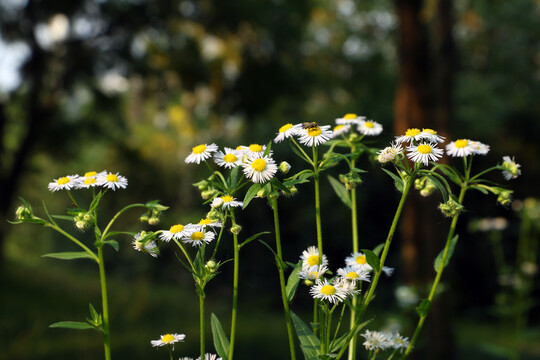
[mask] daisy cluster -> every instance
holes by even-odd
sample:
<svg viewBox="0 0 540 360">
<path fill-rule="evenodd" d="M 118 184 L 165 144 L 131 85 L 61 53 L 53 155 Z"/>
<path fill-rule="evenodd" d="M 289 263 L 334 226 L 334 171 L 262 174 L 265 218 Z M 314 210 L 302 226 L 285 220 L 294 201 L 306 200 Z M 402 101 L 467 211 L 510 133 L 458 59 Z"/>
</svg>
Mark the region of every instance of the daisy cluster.
<svg viewBox="0 0 540 360">
<path fill-rule="evenodd" d="M 198 164 L 212 157 L 215 163 L 220 167 L 230 169 L 241 166 L 246 177 L 256 183 L 264 183 L 273 178 L 278 169 L 276 163 L 272 157 L 272 151 L 266 152 L 266 146 L 257 144 L 252 144 L 248 146 L 241 145 L 234 149 L 226 147 L 221 151 L 216 144 L 201 144 L 192 148 L 192 152 L 186 157 L 185 162 Z"/>
<path fill-rule="evenodd" d="M 303 252 L 300 258 L 302 265 L 301 271 L 298 273 L 299 278 L 304 279 L 306 284 L 311 286 L 310 293 L 314 298 L 319 299 L 333 303 L 338 303 L 344 301 L 348 296 L 352 296 L 360 292 L 359 286 L 361 281 L 370 282 L 370 272 L 374 269 L 367 263 L 365 255 L 359 252 L 354 253 L 345 259 L 346 266 L 337 270 L 337 276 L 327 280 L 324 276 L 328 271 L 328 261 L 325 255 L 320 256 L 317 247 L 312 246 Z M 382 270 L 388 275 L 392 274 L 393 269 L 386 267 Z"/>
<path fill-rule="evenodd" d="M 77 175 L 67 175 L 54 180 L 48 184 L 48 189 L 52 192 L 63 190 L 68 190 L 95 187 L 99 186 L 114 190 L 127 188 L 128 180 L 123 176 L 119 175 L 119 173 L 113 173 L 105 170 L 101 172 L 92 171 L 86 172 L 83 176 Z"/>
<path fill-rule="evenodd" d="M 398 333 L 371 331 L 367 330 L 364 334 L 361 335 L 365 340 L 363 344 L 367 350 L 374 351 L 383 351 L 388 349 L 399 350 L 403 351 L 405 349 L 409 346 L 409 342 L 408 338 L 404 337 Z"/>
</svg>

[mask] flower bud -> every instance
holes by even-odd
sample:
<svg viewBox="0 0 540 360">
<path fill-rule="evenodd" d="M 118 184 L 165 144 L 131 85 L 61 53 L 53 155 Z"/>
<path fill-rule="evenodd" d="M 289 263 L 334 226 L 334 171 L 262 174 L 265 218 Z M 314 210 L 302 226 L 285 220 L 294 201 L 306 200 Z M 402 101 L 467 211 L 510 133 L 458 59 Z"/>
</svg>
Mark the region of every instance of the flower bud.
<svg viewBox="0 0 540 360">
<path fill-rule="evenodd" d="M 432 194 L 437 188 L 436 184 L 428 177 L 427 176 L 417 179 L 416 179 L 414 184 L 416 189 L 420 191 L 421 196 L 426 197 Z"/>
<path fill-rule="evenodd" d="M 511 190 L 501 189 L 501 190 L 498 194 L 497 201 L 498 203 L 504 206 L 506 206 L 510 205 L 512 201 L 512 197 L 513 191 Z"/>
<path fill-rule="evenodd" d="M 271 191 L 269 195 L 268 193 L 268 198 L 272 200 L 275 200 L 279 198 L 279 192 L 275 191 L 272 191 L 272 193 Z"/>
<path fill-rule="evenodd" d="M 214 261 L 210 260 L 205 264 L 205 267 L 208 271 L 213 272 L 217 269 L 217 265 Z"/>
<path fill-rule="evenodd" d="M 213 189 L 209 189 L 211 190 L 206 190 L 201 192 L 201 196 L 203 200 L 206 200 L 210 198 L 216 194 L 217 192 L 217 190 Z"/>
<path fill-rule="evenodd" d="M 464 207 L 456 201 L 454 199 L 450 198 L 448 201 L 439 205 L 439 208 L 443 214 L 444 215 L 448 217 L 453 217 L 459 215 L 463 210 L 464 212 Z"/>
<path fill-rule="evenodd" d="M 259 198 L 264 198 L 268 195 L 268 191 L 264 188 L 263 188 L 259 190 L 256 195 Z"/>
<path fill-rule="evenodd" d="M 32 210 L 24 205 L 21 205 L 17 208 L 16 213 L 16 218 L 21 221 L 33 219 L 33 215 Z"/>
<path fill-rule="evenodd" d="M 211 204 L 211 208 L 214 209 L 216 209 L 222 207 L 224 201 L 221 197 L 217 197 L 215 198 L 214 198 Z"/>
<path fill-rule="evenodd" d="M 313 286 L 314 284 L 315 283 L 311 280 L 309 279 L 305 279 L 307 280 L 304 280 L 304 284 L 307 286 Z"/>
<path fill-rule="evenodd" d="M 236 224 L 232 226 L 230 230 L 233 234 L 237 235 L 241 232 L 242 228 L 240 225 Z"/>
<path fill-rule="evenodd" d="M 279 170 L 284 174 L 286 174 L 290 171 L 291 167 L 291 166 L 288 162 L 284 161 L 282 162 L 281 162 L 279 166 Z"/>
<path fill-rule="evenodd" d="M 75 223 L 75 227 L 80 231 L 84 231 L 89 227 L 89 223 L 84 221 L 76 221 Z"/>
<path fill-rule="evenodd" d="M 146 221 L 146 224 L 149 220 L 149 218 L 148 213 L 147 213 L 143 215 L 138 219 L 142 222 L 145 223 Z"/>
<path fill-rule="evenodd" d="M 293 185 L 294 186 L 289 186 L 288 188 L 290 192 L 290 195 L 293 196 L 297 194 L 298 192 L 298 191 L 297 187 Z"/>
<path fill-rule="evenodd" d="M 152 215 L 154 216 L 151 216 L 148 220 L 148 224 L 154 226 L 158 224 L 160 220 L 158 216 Z"/>
<path fill-rule="evenodd" d="M 352 171 L 345 175 L 343 174 L 342 173 L 339 177 L 340 182 L 342 182 L 345 186 L 347 190 L 351 190 L 356 187 L 360 185 L 363 181 L 360 177 L 356 172 Z"/>
</svg>

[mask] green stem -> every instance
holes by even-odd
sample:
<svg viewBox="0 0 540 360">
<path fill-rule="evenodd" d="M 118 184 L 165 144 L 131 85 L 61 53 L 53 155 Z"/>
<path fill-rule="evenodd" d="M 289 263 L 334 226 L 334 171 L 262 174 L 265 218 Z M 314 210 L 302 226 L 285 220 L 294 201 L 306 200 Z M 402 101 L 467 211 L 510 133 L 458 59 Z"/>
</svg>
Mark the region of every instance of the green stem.
<svg viewBox="0 0 540 360">
<path fill-rule="evenodd" d="M 449 253 L 450 245 L 454 236 L 455 231 L 457 223 L 459 216 L 459 214 L 453 217 L 450 227 L 442 257 L 438 271 L 431 288 L 429 295 L 427 299 L 431 305 L 433 300 L 445 266 Z M 409 345 L 400 359 L 406 359 L 412 350 L 421 331 L 427 315 L 427 312 L 424 316 L 420 316 L 417 326 L 409 344 Z M 467 188 L 467 183 L 463 183 L 461 188 L 459 198 L 458 200 L 459 204 L 462 204 Z"/>
<path fill-rule="evenodd" d="M 281 242 L 280 231 L 278 208 L 277 199 L 271 199 L 270 202 L 273 210 L 275 230 L 276 248 L 278 259 L 277 263 L 279 275 L 280 284 L 282 299 L 285 314 L 290 350 L 291 360 L 296 360 L 295 349 L 294 334 L 292 322 L 290 313 L 289 302 L 287 297 L 286 286 L 284 271 L 282 264 L 283 264 L 283 259 Z"/>
<path fill-rule="evenodd" d="M 314 299 L 313 310 L 313 331 L 315 336 L 318 336 L 319 326 L 318 320 L 319 321 L 318 317 L 319 303 L 318 299 Z"/>
<path fill-rule="evenodd" d="M 196 270 L 194 265 L 192 261 L 184 247 L 177 239 L 173 237 L 173 240 L 181 250 L 182 251 L 190 266 L 194 274 L 196 274 Z"/>
<path fill-rule="evenodd" d="M 84 250 L 99 264 L 99 259 L 97 255 L 91 250 L 77 239 L 59 227 L 51 224 L 49 223 L 44 225 L 50 227 L 54 230 L 60 233 L 72 241 Z"/>
<path fill-rule="evenodd" d="M 200 318 L 200 347 L 201 359 L 205 359 L 205 314 L 204 299 L 205 295 L 203 294 L 199 294 L 199 298 Z"/>
<path fill-rule="evenodd" d="M 361 313 L 360 318 L 362 317 L 373 296 L 385 262 L 393 236 L 397 227 L 398 222 L 400 217 L 408 194 L 411 187 L 414 182 L 414 177 L 415 173 L 413 173 L 407 180 L 397 209 L 392 223 L 381 255 L 380 262 L 380 269 L 376 272 L 368 293 L 364 299 Z"/>
<path fill-rule="evenodd" d="M 214 250 L 212 255 L 211 260 L 215 259 L 216 254 L 219 246 L 224 229 L 225 228 L 226 218 L 225 219 L 222 224 Z"/>
<path fill-rule="evenodd" d="M 106 278 L 104 265 L 103 252 L 102 246 L 98 246 L 98 255 L 99 261 L 98 261 L 100 277 L 101 290 L 102 300 L 103 332 L 104 342 L 105 360 L 111 360 L 110 343 L 109 320 L 108 302 L 106 282 Z"/>
<path fill-rule="evenodd" d="M 232 311 L 231 318 L 231 327 L 230 344 L 229 351 L 228 360 L 233 360 L 234 348 L 235 345 L 236 331 L 237 309 L 238 305 L 238 289 L 239 267 L 239 249 L 238 238 L 237 234 L 233 233 L 234 259 L 233 289 Z M 234 213 L 232 208 L 230 212 L 232 221 L 233 228 L 236 224 Z"/>
<path fill-rule="evenodd" d="M 76 201 L 71 193 L 72 192 L 68 190 L 67 192 L 70 198 L 74 205 L 78 208 L 80 208 L 80 207 Z"/>
<path fill-rule="evenodd" d="M 140 204 L 136 203 L 138 204 L 132 204 L 125 207 L 118 212 L 116 214 L 110 221 L 103 232 L 101 236 L 102 241 L 106 240 L 107 234 L 111 227 L 117 219 L 121 214 L 129 209 L 137 207 L 142 207 L 146 208 L 146 204 Z"/>
<path fill-rule="evenodd" d="M 351 190 L 351 213 L 352 235 L 352 245 L 353 253 L 359 252 L 358 226 L 357 219 L 357 209 L 356 188 L 353 187 Z M 350 342 L 349 347 L 348 360 L 356 360 L 357 345 L 356 337 L 358 336 L 354 335 Z M 350 313 L 350 331 L 354 326 L 356 318 L 356 310 L 358 299 L 355 295 L 352 300 L 352 305 Z M 355 166 L 355 161 L 353 158 L 351 161 L 351 171 Z M 354 155 L 355 149 L 356 148 L 352 147 L 351 151 Z"/>
<path fill-rule="evenodd" d="M 313 146 L 313 154 L 314 172 L 313 179 L 314 177 L 315 197 L 315 207 L 317 239 L 319 258 L 319 265 L 323 264 L 322 263 L 323 255 L 322 232 L 321 218 L 320 201 L 320 188 L 319 173 L 319 169 L 317 165 L 318 149 L 317 147 Z"/>
</svg>

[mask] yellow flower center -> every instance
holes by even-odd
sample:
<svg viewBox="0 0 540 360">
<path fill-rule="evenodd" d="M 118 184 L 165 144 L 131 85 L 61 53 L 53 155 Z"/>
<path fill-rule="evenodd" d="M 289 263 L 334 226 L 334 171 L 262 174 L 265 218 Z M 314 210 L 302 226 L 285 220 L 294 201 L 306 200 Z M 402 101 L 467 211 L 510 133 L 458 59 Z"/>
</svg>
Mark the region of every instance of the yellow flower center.
<svg viewBox="0 0 540 360">
<path fill-rule="evenodd" d="M 209 219 L 205 218 L 207 219 L 203 219 L 199 221 L 198 225 L 206 225 L 210 224 L 214 222 L 213 220 Z"/>
<path fill-rule="evenodd" d="M 309 136 L 313 137 L 318 136 L 322 133 L 322 129 L 321 131 L 320 127 L 312 127 L 314 128 L 309 128 L 307 131 Z"/>
<path fill-rule="evenodd" d="M 375 126 L 373 122 L 369 121 L 366 121 L 364 124 L 365 127 L 368 128 L 374 128 L 374 126 Z"/>
<path fill-rule="evenodd" d="M 357 119 L 357 115 L 353 113 L 349 113 L 344 116 L 345 121 L 346 120 L 353 120 Z"/>
<path fill-rule="evenodd" d="M 350 272 L 347 274 L 346 275 L 347 278 L 355 279 L 359 277 L 357 273 L 355 272 Z"/>
<path fill-rule="evenodd" d="M 200 241 L 204 239 L 204 234 L 202 232 L 196 231 L 197 232 L 193 232 L 190 237 L 191 239 L 196 241 Z"/>
<path fill-rule="evenodd" d="M 338 125 L 334 127 L 334 131 L 338 131 L 342 129 L 345 125 L 339 124 L 341 125 Z"/>
<path fill-rule="evenodd" d="M 201 145 L 196 146 L 192 148 L 192 152 L 195 154 L 199 154 L 203 153 L 206 149 L 206 145 L 205 144 L 201 144 Z"/>
<path fill-rule="evenodd" d="M 318 272 L 312 271 L 314 272 L 309 272 L 308 275 L 308 277 L 313 278 L 318 278 Z"/>
<path fill-rule="evenodd" d="M 422 132 L 417 128 L 411 128 L 406 131 L 405 136 L 409 137 L 413 137 L 420 134 Z"/>
<path fill-rule="evenodd" d="M 428 154 L 432 152 L 432 147 L 426 144 L 422 144 L 417 147 L 418 152 L 422 154 Z"/>
<path fill-rule="evenodd" d="M 106 176 L 106 180 L 109 182 L 117 182 L 119 181 L 118 177 L 114 174 L 109 174 Z"/>
<path fill-rule="evenodd" d="M 57 184 L 59 185 L 63 185 L 69 183 L 70 181 L 71 180 L 67 177 L 62 177 L 57 180 Z"/>
<path fill-rule="evenodd" d="M 362 265 L 367 264 L 366 257 L 365 255 L 361 255 L 359 256 L 355 259 L 356 263 L 360 264 Z"/>
<path fill-rule="evenodd" d="M 163 343 L 170 343 L 174 341 L 175 340 L 174 336 L 170 334 L 165 334 L 167 335 L 163 335 L 161 340 L 162 340 Z"/>
<path fill-rule="evenodd" d="M 226 154 L 223 159 L 224 159 L 225 162 L 229 163 L 233 163 L 237 161 L 237 157 L 234 154 L 230 153 L 228 154 Z"/>
<path fill-rule="evenodd" d="M 262 172 L 266 167 L 266 161 L 263 159 L 257 159 L 253 161 L 251 165 L 253 170 L 254 170 L 258 172 Z"/>
<path fill-rule="evenodd" d="M 252 144 L 249 146 L 249 150 L 253 152 L 261 152 L 263 150 L 261 145 L 257 144 Z"/>
<path fill-rule="evenodd" d="M 458 148 L 463 148 L 467 147 L 468 143 L 468 140 L 464 139 L 460 139 L 460 140 L 455 141 L 455 147 Z"/>
<path fill-rule="evenodd" d="M 233 197 L 231 196 L 222 196 L 221 198 L 225 204 L 226 203 L 233 201 Z"/>
<path fill-rule="evenodd" d="M 90 177 L 84 180 L 84 182 L 85 185 L 91 185 L 96 183 L 98 181 L 95 178 L 91 177 Z"/>
<path fill-rule="evenodd" d="M 280 127 L 279 132 L 280 133 L 286 132 L 287 130 L 291 129 L 293 125 L 291 123 L 287 123 L 289 124 L 283 125 L 284 126 Z"/>
<path fill-rule="evenodd" d="M 324 285 L 320 290 L 320 291 L 322 294 L 330 296 L 335 294 L 336 292 L 336 290 L 334 286 L 327 284 L 329 285 Z"/>
<path fill-rule="evenodd" d="M 317 255 L 312 255 L 308 257 L 307 261 L 310 266 L 318 265 L 319 263 L 319 256 Z"/>
<path fill-rule="evenodd" d="M 93 171 L 89 171 L 91 172 L 86 172 L 84 175 L 84 177 L 92 177 L 97 175 L 97 172 Z"/>
<path fill-rule="evenodd" d="M 184 226 L 180 224 L 178 224 L 170 227 L 170 232 L 175 234 L 180 232 L 184 230 Z"/>
<path fill-rule="evenodd" d="M 422 131 L 426 133 L 428 133 L 432 135 L 436 135 L 437 133 L 436 131 L 428 128 L 423 128 Z"/>
</svg>

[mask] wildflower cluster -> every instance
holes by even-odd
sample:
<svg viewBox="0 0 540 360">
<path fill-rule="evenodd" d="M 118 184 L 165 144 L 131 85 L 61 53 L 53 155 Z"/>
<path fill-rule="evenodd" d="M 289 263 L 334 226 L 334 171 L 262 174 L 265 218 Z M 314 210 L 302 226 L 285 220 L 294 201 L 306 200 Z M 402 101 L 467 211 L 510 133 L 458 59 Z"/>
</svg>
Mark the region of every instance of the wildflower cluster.
<svg viewBox="0 0 540 360">
<path fill-rule="evenodd" d="M 123 176 L 119 175 L 119 173 L 113 173 L 105 170 L 98 173 L 95 171 L 86 172 L 83 176 L 77 175 L 67 175 L 54 180 L 48 184 L 48 189 L 52 192 L 63 190 L 81 189 L 95 187 L 102 187 L 114 190 L 119 189 L 124 189 L 127 187 L 128 183 L 127 179 Z"/>
<path fill-rule="evenodd" d="M 361 335 L 365 340 L 363 344 L 367 350 L 376 352 L 383 351 L 390 349 L 397 351 L 398 350 L 402 352 L 409 346 L 409 341 L 407 337 L 404 337 L 398 333 L 387 332 L 371 331 L 367 330 Z"/>
</svg>

